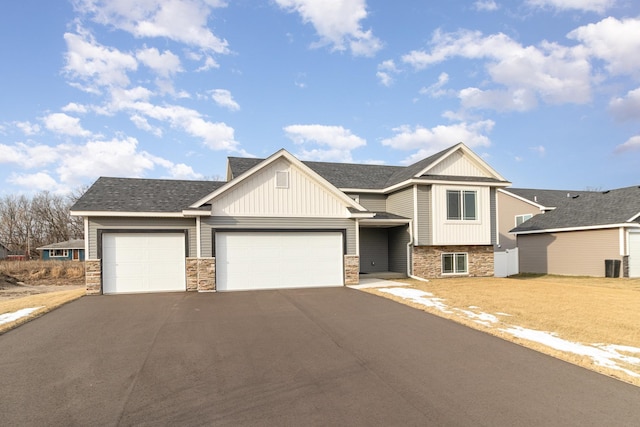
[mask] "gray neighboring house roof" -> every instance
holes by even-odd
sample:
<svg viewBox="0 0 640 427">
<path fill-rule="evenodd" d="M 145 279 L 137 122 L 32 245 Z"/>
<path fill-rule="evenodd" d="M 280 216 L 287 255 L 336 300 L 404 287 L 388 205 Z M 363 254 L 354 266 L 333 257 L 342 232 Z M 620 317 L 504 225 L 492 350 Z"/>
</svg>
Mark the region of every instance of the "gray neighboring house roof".
<svg viewBox="0 0 640 427">
<path fill-rule="evenodd" d="M 533 189 L 523 188 L 506 188 L 504 190 L 542 206 L 548 210 L 561 206 L 576 196 L 580 196 L 591 193 L 597 193 L 599 192 L 587 191 L 563 190 Z"/>
<path fill-rule="evenodd" d="M 150 179 L 100 177 L 71 208 L 71 211 L 78 212 L 100 211 L 109 212 L 153 212 L 157 213 L 180 212 L 188 208 L 194 202 L 214 191 L 226 183 L 218 181 L 197 181 Z"/>
<path fill-rule="evenodd" d="M 634 186 L 602 192 L 589 191 L 572 193 L 572 197 L 566 197 L 555 199 L 556 209 L 537 215 L 510 231 L 517 234 L 563 229 L 594 227 L 611 225 L 630 224 L 640 224 L 640 186 Z"/>
<path fill-rule="evenodd" d="M 67 241 L 55 243 L 36 248 L 38 250 L 61 249 L 85 249 L 85 241 L 82 239 L 72 239 Z"/>
</svg>

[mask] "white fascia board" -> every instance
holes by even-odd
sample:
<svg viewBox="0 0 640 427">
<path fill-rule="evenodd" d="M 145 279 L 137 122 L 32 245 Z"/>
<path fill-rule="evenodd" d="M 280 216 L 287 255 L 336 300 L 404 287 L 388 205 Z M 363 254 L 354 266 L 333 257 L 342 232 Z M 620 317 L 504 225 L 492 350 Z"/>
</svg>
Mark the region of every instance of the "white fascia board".
<svg viewBox="0 0 640 427">
<path fill-rule="evenodd" d="M 362 219 L 358 221 L 360 225 L 376 225 L 380 226 L 389 225 L 407 225 L 411 223 L 411 219 L 394 219 L 378 220 L 372 219 L 368 220 L 366 219 Z"/>
<path fill-rule="evenodd" d="M 547 207 L 515 194 L 511 192 L 506 189 L 501 189 L 503 188 L 499 189 L 498 190 L 498 191 L 509 196 L 514 198 L 518 200 L 529 204 L 537 208 L 542 211 L 556 209 L 554 208 Z"/>
<path fill-rule="evenodd" d="M 74 216 L 91 217 L 164 217 L 177 218 L 175 217 L 183 218 L 184 216 L 182 212 L 123 212 L 101 211 L 71 211 L 70 215 Z"/>
<path fill-rule="evenodd" d="M 626 221 L 629 222 L 634 222 L 640 218 L 640 212 L 637 213 L 637 214 L 632 217 L 628 220 Z"/>
<path fill-rule="evenodd" d="M 388 194 L 413 185 L 457 185 L 489 187 L 509 187 L 513 183 L 507 182 L 497 182 L 465 181 L 455 181 L 435 180 L 420 178 L 421 179 L 413 178 L 412 179 L 406 180 L 392 186 L 381 189 L 370 189 L 348 188 L 340 188 L 341 191 L 345 193 L 374 194 Z"/>
<path fill-rule="evenodd" d="M 291 163 L 308 174 L 311 178 L 315 180 L 341 200 L 349 207 L 362 211 L 368 210 L 348 196 L 328 181 L 284 149 L 281 149 L 269 157 L 248 170 L 239 176 L 228 182 L 213 192 L 191 205 L 190 208 L 197 208 L 206 203 L 240 183 L 258 171 L 266 167 L 281 158 L 285 158 Z"/>
<path fill-rule="evenodd" d="M 211 216 L 212 214 L 210 210 L 208 211 L 198 210 L 192 209 L 194 210 L 186 209 L 182 211 L 183 216 L 188 217 L 194 217 Z"/>
<path fill-rule="evenodd" d="M 375 217 L 376 214 L 373 212 L 366 211 L 368 212 L 351 212 L 349 218 L 355 218 L 364 219 L 371 218 Z"/>
<path fill-rule="evenodd" d="M 623 224 L 610 224 L 593 226 L 573 227 L 550 229 L 515 232 L 510 232 L 510 234 L 520 235 L 533 234 L 553 233 L 558 232 L 581 231 L 585 231 L 602 229 L 621 228 L 619 227 L 628 228 L 636 228 L 640 229 L 640 224 L 634 223 L 636 224 L 625 223 Z"/>
</svg>

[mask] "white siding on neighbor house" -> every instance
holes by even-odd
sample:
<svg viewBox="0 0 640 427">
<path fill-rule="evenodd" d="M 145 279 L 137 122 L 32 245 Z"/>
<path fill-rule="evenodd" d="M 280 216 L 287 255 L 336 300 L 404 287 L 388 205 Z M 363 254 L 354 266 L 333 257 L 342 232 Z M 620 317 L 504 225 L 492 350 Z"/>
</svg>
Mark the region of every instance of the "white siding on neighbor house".
<svg viewBox="0 0 640 427">
<path fill-rule="evenodd" d="M 318 181 L 292 164 L 288 160 L 281 158 L 252 175 L 212 201 L 212 214 L 217 215 L 240 216 L 318 217 L 327 217 L 344 218 L 349 216 L 347 205 Z M 288 171 L 289 177 L 287 188 L 276 188 L 276 172 Z"/>
<path fill-rule="evenodd" d="M 432 211 L 433 215 L 432 230 L 433 239 L 432 244 L 437 245 L 487 245 L 492 243 L 491 232 L 491 214 L 490 191 L 489 187 L 471 186 L 441 185 L 432 185 Z M 477 220 L 447 220 L 447 207 L 446 190 L 456 190 L 460 191 L 469 190 L 477 191 Z"/>
<path fill-rule="evenodd" d="M 202 257 L 208 257 L 212 256 L 212 230 L 217 229 L 253 229 L 260 230 L 297 229 L 303 230 L 308 229 L 318 230 L 323 229 L 346 230 L 346 253 L 351 255 L 356 254 L 355 221 L 351 219 L 333 218 L 299 218 L 241 217 L 216 216 L 202 218 Z"/>
<path fill-rule="evenodd" d="M 453 153 L 431 169 L 427 170 L 429 175 L 460 176 L 487 177 L 493 177 L 483 169 L 461 152 L 458 151 Z"/>
<path fill-rule="evenodd" d="M 189 242 L 187 256 L 196 256 L 196 227 L 194 218 L 161 218 L 151 217 L 147 218 L 129 217 L 91 217 L 88 222 L 89 224 L 89 254 L 87 259 L 97 259 L 98 255 L 97 229 L 107 230 L 109 229 L 124 230 L 187 230 Z"/>
</svg>

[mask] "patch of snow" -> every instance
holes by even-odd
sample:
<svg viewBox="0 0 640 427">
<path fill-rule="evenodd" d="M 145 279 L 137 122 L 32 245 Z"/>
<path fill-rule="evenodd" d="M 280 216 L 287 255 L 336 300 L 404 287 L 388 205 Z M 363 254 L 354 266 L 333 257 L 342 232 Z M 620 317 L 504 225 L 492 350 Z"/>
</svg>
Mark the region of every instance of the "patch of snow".
<svg viewBox="0 0 640 427">
<path fill-rule="evenodd" d="M 26 308 L 22 309 L 15 312 L 0 314 L 0 325 L 12 322 L 29 315 L 33 312 L 44 307 L 40 306 L 42 307 Z"/>
<path fill-rule="evenodd" d="M 631 376 L 640 378 L 640 374 L 618 366 L 617 361 L 640 366 L 640 357 L 627 356 L 618 352 L 637 353 L 640 355 L 640 348 L 626 346 L 612 345 L 600 345 L 596 344 L 590 345 L 572 342 L 558 337 L 555 333 L 533 330 L 516 326 L 500 330 L 517 337 L 540 343 L 560 351 L 568 352 L 589 357 L 598 365 L 605 367 L 622 371 Z"/>
<path fill-rule="evenodd" d="M 618 363 L 624 363 L 640 367 L 640 348 L 613 344 L 585 344 L 573 342 L 560 338 L 555 333 L 535 330 L 514 326 L 507 325 L 507 328 L 500 330 L 516 337 L 536 342 L 557 350 L 584 356 L 591 358 L 597 365 L 624 372 L 630 376 L 640 378 L 640 373 L 635 372 L 618 365 Z M 401 298 L 409 300 L 417 304 L 436 309 L 444 313 L 458 315 L 469 319 L 476 323 L 489 327 L 494 327 L 501 322 L 496 316 L 511 316 L 510 314 L 502 313 L 491 314 L 449 307 L 442 298 L 435 297 L 432 293 L 410 288 L 387 288 L 378 290 Z M 481 307 L 470 306 L 467 308 L 476 310 Z"/>
</svg>

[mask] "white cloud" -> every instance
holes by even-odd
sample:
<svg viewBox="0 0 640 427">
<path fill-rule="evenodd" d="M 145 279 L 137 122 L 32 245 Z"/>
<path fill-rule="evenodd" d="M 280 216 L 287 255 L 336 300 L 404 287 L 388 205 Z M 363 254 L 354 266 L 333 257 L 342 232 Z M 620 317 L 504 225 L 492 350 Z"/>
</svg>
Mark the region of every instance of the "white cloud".
<svg viewBox="0 0 640 427">
<path fill-rule="evenodd" d="M 430 51 L 413 51 L 403 56 L 402 60 L 419 70 L 455 57 L 486 61 L 486 69 L 493 83 L 506 87 L 498 92 L 491 90 L 484 94 L 478 89 L 461 93 L 461 97 L 468 99 L 470 105 L 489 108 L 496 104 L 490 100 L 497 97 L 505 98 L 508 93 L 517 97 L 500 109 L 505 109 L 509 105 L 521 110 L 536 105 L 532 102 L 528 91 L 550 104 L 574 103 L 581 104 L 589 102 L 591 98 L 591 67 L 585 56 L 584 49 L 578 47 L 570 48 L 543 41 L 539 46 L 523 46 L 502 33 L 486 36 L 477 31 L 462 30 L 454 33 L 444 33 L 438 30 L 432 38 Z"/>
<path fill-rule="evenodd" d="M 155 48 L 144 48 L 146 49 L 141 49 L 136 52 L 136 58 L 145 65 L 150 68 L 159 75 L 166 78 L 171 76 L 179 72 L 183 71 L 179 57 L 168 50 L 161 53 Z"/>
<path fill-rule="evenodd" d="M 529 150 L 537 154 L 541 157 L 544 157 L 546 153 L 546 149 L 544 146 L 540 145 L 532 147 L 530 147 Z"/>
<path fill-rule="evenodd" d="M 624 143 L 620 145 L 617 146 L 615 150 L 616 153 L 621 153 L 633 151 L 640 151 L 640 135 L 637 135 L 630 138 Z"/>
<path fill-rule="evenodd" d="M 527 89 L 499 90 L 482 90 L 478 88 L 467 88 L 461 90 L 458 95 L 461 101 L 462 106 L 467 109 L 492 109 L 498 111 L 529 111 L 537 106 L 537 99 L 534 91 Z"/>
<path fill-rule="evenodd" d="M 130 82 L 127 73 L 137 69 L 137 60 L 130 54 L 121 52 L 117 49 L 106 47 L 97 43 L 91 35 L 82 30 L 82 34 L 65 33 L 64 38 L 67 44 L 66 63 L 64 70 L 70 77 L 83 81 L 85 85 L 75 82 L 77 87 L 90 93 L 100 93 L 102 87 L 126 87 Z"/>
<path fill-rule="evenodd" d="M 420 89 L 419 93 L 423 95 L 429 95 L 435 98 L 440 97 L 446 95 L 447 91 L 442 88 L 449 82 L 449 75 L 443 71 L 439 76 L 437 82 L 427 87 L 424 87 Z"/>
<path fill-rule="evenodd" d="M 90 136 L 92 134 L 90 131 L 83 129 L 78 118 L 70 116 L 64 113 L 54 113 L 44 117 L 45 128 L 55 133 L 71 136 L 86 137 Z"/>
<path fill-rule="evenodd" d="M 627 75 L 640 76 L 640 31 L 640 18 L 631 18 L 620 20 L 612 17 L 608 17 L 596 23 L 589 24 L 578 28 L 570 32 L 566 37 L 582 42 L 588 54 L 606 62 L 606 68 L 612 75 Z"/>
<path fill-rule="evenodd" d="M 377 68 L 378 70 L 376 74 L 381 84 L 388 87 L 394 82 L 394 75 L 400 72 L 393 60 L 386 60 L 379 64 Z"/>
<path fill-rule="evenodd" d="M 214 101 L 220 106 L 228 109 L 231 111 L 236 111 L 240 110 L 240 106 L 233 98 L 229 90 L 221 89 L 216 89 L 211 91 L 211 96 Z"/>
<path fill-rule="evenodd" d="M 603 13 L 615 4 L 616 0 L 527 0 L 527 4 L 534 7 L 542 7 L 540 8 L 548 7 L 560 10 L 577 10 L 581 11 Z"/>
<path fill-rule="evenodd" d="M 46 145 L 41 145 L 27 144 L 19 142 L 13 145 L 0 144 L 0 163 L 14 163 L 25 169 L 41 167 L 56 162 L 59 156 L 55 149 Z"/>
<path fill-rule="evenodd" d="M 66 113 L 77 113 L 82 114 L 87 113 L 88 110 L 86 106 L 72 102 L 69 103 L 60 109 Z"/>
<path fill-rule="evenodd" d="M 37 124 L 32 123 L 28 121 L 23 122 L 17 121 L 13 123 L 17 127 L 26 135 L 29 136 L 37 134 L 40 132 L 40 126 Z"/>
<path fill-rule="evenodd" d="M 352 161 L 351 151 L 355 149 L 366 145 L 366 140 L 354 134 L 348 129 L 346 129 L 341 126 L 332 126 L 314 124 L 310 125 L 291 125 L 283 128 L 288 138 L 298 145 L 318 145 L 323 148 L 305 149 L 297 155 L 306 160 L 331 161 L 348 162 Z"/>
<path fill-rule="evenodd" d="M 171 40 L 187 44 L 209 52 L 220 54 L 228 54 L 229 50 L 227 41 L 218 37 L 211 32 L 208 26 L 208 19 L 213 9 L 226 6 L 226 2 L 214 0 L 141 0 L 132 4 L 130 0 L 76 0 L 74 4 L 77 11 L 89 17 L 96 22 L 123 30 L 139 38 L 165 37 Z"/>
<path fill-rule="evenodd" d="M 189 166 L 183 163 L 172 165 L 169 169 L 169 173 L 170 173 L 169 177 L 173 179 L 192 180 L 199 180 L 205 177 L 201 174 L 196 172 Z"/>
<path fill-rule="evenodd" d="M 451 125 L 440 125 L 430 129 L 421 126 L 411 127 L 406 125 L 392 129 L 396 134 L 390 138 L 383 139 L 381 144 L 400 150 L 419 150 L 407 158 L 403 163 L 410 164 L 429 156 L 448 147 L 459 142 L 463 142 L 470 147 L 488 146 L 491 144 L 490 139 L 485 135 L 492 130 L 495 123 L 491 120 L 485 120 L 472 123 L 463 122 Z"/>
<path fill-rule="evenodd" d="M 476 10 L 481 11 L 494 11 L 499 9 L 499 5 L 493 0 L 477 0 L 479 1 L 475 1 L 473 5 Z"/>
<path fill-rule="evenodd" d="M 67 188 L 58 184 L 55 179 L 50 176 L 48 172 L 38 172 L 33 174 L 12 174 L 8 177 L 7 181 L 12 184 L 38 191 L 42 191 L 65 192 Z"/>
<path fill-rule="evenodd" d="M 332 50 L 343 51 L 349 49 L 354 56 L 372 56 L 383 47 L 380 40 L 374 36 L 371 30 L 363 30 L 360 22 L 368 16 L 365 0 L 336 0 L 328 1 L 306 0 L 275 0 L 280 7 L 290 12 L 298 12 L 305 23 L 311 23 L 320 37 L 319 46 L 332 45 Z"/>
<path fill-rule="evenodd" d="M 151 125 L 146 118 L 141 116 L 137 114 L 135 114 L 130 117 L 130 119 L 136 127 L 140 129 L 148 132 L 158 137 L 162 137 L 163 133 L 162 128 Z"/>
<path fill-rule="evenodd" d="M 631 120 L 640 120 L 640 88 L 637 88 L 628 92 L 625 97 L 619 97 L 612 100 L 609 105 L 609 108 L 615 118 L 620 121 Z"/>
</svg>

